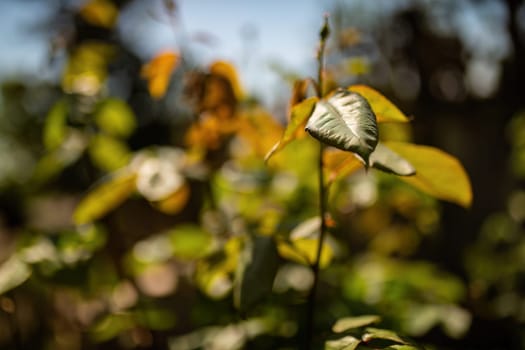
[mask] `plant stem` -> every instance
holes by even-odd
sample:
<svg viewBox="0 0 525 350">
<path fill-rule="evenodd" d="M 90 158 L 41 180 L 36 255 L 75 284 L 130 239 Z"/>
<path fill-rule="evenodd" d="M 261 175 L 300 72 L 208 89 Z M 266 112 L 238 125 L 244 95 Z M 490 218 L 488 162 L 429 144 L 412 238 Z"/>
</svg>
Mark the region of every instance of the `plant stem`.
<svg viewBox="0 0 525 350">
<path fill-rule="evenodd" d="M 319 267 L 322 250 L 326 233 L 326 222 L 325 218 L 326 208 L 327 189 L 324 184 L 323 161 L 324 144 L 319 141 L 318 168 L 319 202 L 320 228 L 320 232 L 315 260 L 311 266 L 311 269 L 314 277 L 312 286 L 309 292 L 307 303 L 306 326 L 306 338 L 305 349 L 310 350 L 312 347 L 314 328 L 316 296 L 319 277 Z M 326 40 L 329 34 L 328 17 L 325 15 L 325 21 L 320 33 L 320 44 L 317 58 L 318 62 L 317 94 L 320 99 L 324 96 L 323 71 L 324 69 L 324 53 Z"/>
</svg>

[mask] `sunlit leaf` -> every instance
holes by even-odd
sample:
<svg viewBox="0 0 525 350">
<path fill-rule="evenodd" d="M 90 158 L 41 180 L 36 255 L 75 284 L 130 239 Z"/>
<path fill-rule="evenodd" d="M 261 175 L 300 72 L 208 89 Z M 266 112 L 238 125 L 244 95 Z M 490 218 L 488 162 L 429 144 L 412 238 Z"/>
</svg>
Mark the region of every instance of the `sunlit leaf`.
<svg viewBox="0 0 525 350">
<path fill-rule="evenodd" d="M 380 317 L 376 315 L 360 315 L 362 316 L 348 317 L 338 319 L 332 328 L 332 332 L 339 333 L 345 332 L 351 329 L 367 326 L 374 323 L 378 323 L 380 321 Z"/>
<path fill-rule="evenodd" d="M 257 236 L 245 246 L 245 251 L 241 254 L 244 266 L 239 274 L 234 296 L 235 304 L 241 313 L 245 313 L 258 302 L 266 296 L 271 293 L 274 280 L 277 270 L 279 261 L 279 257 L 275 243 L 272 237 L 262 236 Z"/>
<path fill-rule="evenodd" d="M 259 108 L 258 108 L 241 115 L 238 125 L 239 125 L 237 135 L 244 141 L 242 145 L 247 145 L 250 147 L 244 147 L 239 153 L 247 154 L 248 151 L 253 151 L 258 158 L 263 157 L 268 151 L 279 139 L 282 133 L 283 128 L 269 113 Z"/>
<path fill-rule="evenodd" d="M 133 173 L 123 171 L 115 174 L 108 179 L 106 179 L 87 194 L 78 205 L 73 215 L 73 219 L 76 224 L 85 224 L 96 220 L 102 217 L 110 211 L 116 208 L 130 196 L 136 190 L 135 181 L 137 176 Z"/>
<path fill-rule="evenodd" d="M 353 85 L 348 88 L 348 90 L 357 93 L 366 99 L 372 108 L 373 111 L 377 118 L 377 123 L 384 122 L 409 122 L 409 119 L 390 101 L 380 93 L 368 86 L 364 85 Z"/>
<path fill-rule="evenodd" d="M 180 258 L 187 259 L 193 259 L 200 258 L 210 253 L 212 240 L 212 236 L 197 225 L 188 225 L 184 224 L 176 227 L 168 232 L 168 234 L 174 255 Z"/>
<path fill-rule="evenodd" d="M 244 94 L 235 67 L 231 63 L 224 61 L 216 61 L 211 64 L 210 69 L 210 73 L 214 74 L 219 75 L 227 79 L 231 85 L 232 89 L 237 100 L 241 100 Z"/>
<path fill-rule="evenodd" d="M 176 53 L 172 51 L 166 51 L 158 54 L 150 61 L 143 66 L 141 72 L 141 76 L 148 81 L 148 88 L 150 93 L 153 98 L 158 99 L 162 98 L 166 92 L 170 81 L 171 75 L 176 68 L 180 60 L 180 56 Z"/>
<path fill-rule="evenodd" d="M 127 137 L 132 133 L 136 126 L 135 117 L 132 110 L 126 102 L 115 98 L 111 98 L 104 101 L 99 107 L 94 117 L 94 119 L 99 128 L 109 135 L 120 137 Z"/>
<path fill-rule="evenodd" d="M 464 207 L 470 207 L 472 200 L 472 191 L 470 181 L 467 174 L 459 161 L 454 157 L 436 148 L 407 143 L 385 142 L 385 145 L 410 162 L 416 170 L 416 175 L 408 177 L 399 178 L 426 193 L 437 198 L 455 203 Z"/>
<path fill-rule="evenodd" d="M 390 149 L 381 142 L 379 142 L 376 147 L 374 151 L 370 156 L 370 165 L 374 168 L 381 170 L 385 172 L 391 173 L 402 176 L 408 176 L 413 175 L 417 172 L 412 165 L 406 160 Z"/>
<path fill-rule="evenodd" d="M 79 12 L 80 16 L 89 23 L 93 25 L 107 28 L 111 28 L 115 23 L 118 16 L 118 10 L 114 3 L 108 0 L 90 0 L 82 6 Z"/>
<path fill-rule="evenodd" d="M 365 334 L 363 334 L 362 339 L 365 343 L 370 343 L 376 340 L 381 340 L 401 344 L 409 344 L 409 342 L 403 338 L 393 331 L 384 329 L 372 328 L 367 328 Z"/>
<path fill-rule="evenodd" d="M 423 348 L 410 345 L 392 345 L 385 348 L 383 349 L 385 350 L 423 350 Z"/>
<path fill-rule="evenodd" d="M 317 254 L 320 232 L 320 217 L 315 217 L 305 221 L 296 227 L 290 234 L 289 241 L 280 241 L 277 246 L 279 254 L 284 258 L 303 264 L 312 265 L 315 261 Z M 329 241 L 329 237 L 325 237 L 320 258 L 319 265 L 323 268 L 329 265 L 334 256 L 334 249 L 331 242 Z"/>
<path fill-rule="evenodd" d="M 326 177 L 329 183 L 334 182 L 334 181 L 350 175 L 358 170 L 363 168 L 363 163 L 355 157 L 352 153 L 333 148 L 330 148 L 324 151 L 324 159 L 323 164 L 325 173 L 327 174 Z"/>
<path fill-rule="evenodd" d="M 289 143 L 294 140 L 297 136 L 298 131 L 302 131 L 315 106 L 318 101 L 317 97 L 311 97 L 294 106 L 292 109 L 291 114 L 290 121 L 285 130 L 283 135 L 278 143 L 274 145 L 274 146 L 266 156 L 264 161 L 267 161 L 278 151 L 285 147 Z"/>
<path fill-rule="evenodd" d="M 53 150 L 59 147 L 66 138 L 67 128 L 66 122 L 68 110 L 68 106 L 66 100 L 60 100 L 52 107 L 47 116 L 44 127 L 43 135 L 43 139 L 44 145 L 47 150 Z"/>
<path fill-rule="evenodd" d="M 0 266 L 0 295 L 22 284 L 29 278 L 31 274 L 31 270 L 27 264 L 19 259 L 18 255 L 12 255 L 9 259 L 3 262 Z"/>
<path fill-rule="evenodd" d="M 112 171 L 120 168 L 126 165 L 129 161 L 131 157 L 130 151 L 126 144 L 117 139 L 105 134 L 100 133 L 95 135 L 91 138 L 88 150 L 93 163 L 101 169 L 108 171 Z"/>
<path fill-rule="evenodd" d="M 165 198 L 153 203 L 156 208 L 164 213 L 173 215 L 179 212 L 183 209 L 187 202 L 190 196 L 190 189 L 189 184 L 185 183 L 174 192 L 166 198 Z"/>
<path fill-rule="evenodd" d="M 369 157 L 375 148 L 378 141 L 378 131 L 376 122 L 376 118 L 368 102 L 359 94 L 340 89 L 326 100 L 322 100 L 317 102 L 314 110 L 306 125 L 306 129 L 311 135 L 324 143 L 342 150 L 353 152 L 359 156 L 368 164 Z"/>
<path fill-rule="evenodd" d="M 226 121 L 220 119 L 219 115 L 213 114 L 207 114 L 205 117 L 192 124 L 186 133 L 185 140 L 186 145 L 199 149 L 209 149 L 213 150 L 217 149 L 222 145 L 224 140 L 228 139 L 232 134 L 240 128 L 245 127 L 244 123 L 240 123 L 237 118 L 233 118 Z"/>
<path fill-rule="evenodd" d="M 362 341 L 358 339 L 351 336 L 345 336 L 345 337 L 335 340 L 330 340 L 325 342 L 325 345 L 324 350 L 356 350 L 361 342 Z"/>
</svg>

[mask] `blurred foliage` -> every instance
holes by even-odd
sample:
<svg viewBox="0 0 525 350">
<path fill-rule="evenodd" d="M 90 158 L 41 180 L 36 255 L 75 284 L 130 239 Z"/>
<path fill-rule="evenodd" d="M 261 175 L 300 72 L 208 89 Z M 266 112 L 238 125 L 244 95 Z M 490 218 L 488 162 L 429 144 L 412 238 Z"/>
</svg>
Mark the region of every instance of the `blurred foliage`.
<svg viewBox="0 0 525 350">
<path fill-rule="evenodd" d="M 311 270 L 319 235 L 316 168 L 317 143 L 304 130 L 310 116 L 323 104 L 333 107 L 325 116 L 333 123 L 343 109 L 337 92 L 326 101 L 312 96 L 314 85 L 279 66 L 274 67 L 289 85 L 289 96 L 280 96 L 279 108 L 269 108 L 242 86 L 237 67 L 223 59 L 204 64 L 196 63 L 192 40 L 183 40 L 147 59 L 132 49 L 119 33 L 119 16 L 137 1 L 93 0 L 56 7 L 55 20 L 46 29 L 52 33 L 49 64 L 61 73 L 48 83 L 20 79 L 3 83 L 0 118 L 0 349 L 295 349 L 305 337 L 304 303 L 315 279 Z M 377 117 L 380 143 L 370 155 L 370 169 L 351 153 L 327 147 L 324 161 L 329 197 L 328 236 L 322 252 L 313 349 L 520 349 L 525 347 L 525 244 L 523 226 L 525 219 L 525 122 L 520 88 L 523 78 L 523 30 L 515 1 L 446 1 L 434 4 L 424 1 L 342 1 L 329 4 L 334 29 L 327 50 L 326 91 L 349 86 L 340 96 L 361 96 L 359 108 Z M 149 16 L 179 32 L 179 4 L 173 0 L 162 0 Z M 314 127 L 326 140 L 335 135 L 322 124 Z M 277 120 L 280 115 L 288 117 L 286 127 Z M 476 192 L 474 198 L 463 162 Z M 480 41 L 473 26 L 485 37 Z"/>
</svg>

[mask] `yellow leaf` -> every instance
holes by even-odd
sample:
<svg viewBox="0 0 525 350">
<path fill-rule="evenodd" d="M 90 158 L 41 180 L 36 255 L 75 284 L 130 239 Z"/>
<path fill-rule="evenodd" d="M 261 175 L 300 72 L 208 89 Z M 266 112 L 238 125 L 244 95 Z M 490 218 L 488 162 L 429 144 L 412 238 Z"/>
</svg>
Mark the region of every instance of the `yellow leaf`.
<svg viewBox="0 0 525 350">
<path fill-rule="evenodd" d="M 413 165 L 416 170 L 416 174 L 409 177 L 398 177 L 403 181 L 436 198 L 452 202 L 467 208 L 472 204 L 472 191 L 470 181 L 468 176 L 460 162 L 454 157 L 436 148 L 405 143 L 393 142 L 384 142 L 387 146 L 407 160 Z"/>
<path fill-rule="evenodd" d="M 352 153 L 333 148 L 330 148 L 325 151 L 324 155 L 323 165 L 324 163 L 324 169 L 328 183 L 331 183 L 339 179 L 350 175 L 359 169 L 363 168 L 363 163 L 356 158 Z"/>
<path fill-rule="evenodd" d="M 285 258 L 302 264 L 313 265 L 315 261 L 319 242 L 321 221 L 319 217 L 313 217 L 303 222 L 295 228 L 293 230 L 290 234 L 290 241 L 280 241 L 277 246 L 279 254 Z M 332 245 L 330 244 L 329 237 L 325 237 L 327 238 L 324 242 L 320 258 L 319 265 L 321 268 L 328 266 L 334 256 L 334 250 Z"/>
<path fill-rule="evenodd" d="M 106 0 L 91 0 L 86 3 L 79 11 L 80 16 L 87 22 L 93 25 L 102 27 L 107 28 L 111 28 L 115 23 L 118 16 L 118 10 L 116 6 L 110 1 Z"/>
<path fill-rule="evenodd" d="M 73 215 L 73 219 L 76 224 L 85 224 L 96 220 L 102 217 L 107 213 L 117 207 L 129 197 L 135 191 L 135 187 L 136 174 L 128 172 L 119 172 L 114 175 L 100 184 L 87 194 L 78 205 Z"/>
<path fill-rule="evenodd" d="M 185 184 L 179 188 L 172 194 L 166 198 L 159 201 L 152 203 L 156 208 L 164 213 L 173 215 L 179 212 L 183 209 L 187 202 L 189 198 L 190 192 L 190 188 L 188 184 Z"/>
<path fill-rule="evenodd" d="M 408 122 L 409 120 L 396 106 L 380 93 L 370 87 L 363 85 L 353 85 L 348 88 L 348 90 L 359 94 L 367 100 L 376 116 L 378 122 Z"/>
<path fill-rule="evenodd" d="M 196 122 L 192 124 L 186 133 L 184 139 L 186 145 L 192 147 L 199 149 L 207 149 L 214 150 L 222 146 L 223 141 L 233 134 L 239 128 L 238 118 L 233 118 L 226 122 L 222 121 L 219 115 L 208 113 Z"/>
<path fill-rule="evenodd" d="M 313 110 L 318 99 L 317 97 L 311 97 L 298 104 L 293 107 L 291 113 L 290 121 L 285 130 L 283 135 L 278 143 L 274 145 L 274 146 L 266 156 L 264 161 L 268 161 L 275 153 L 283 148 L 292 141 L 297 138 L 298 134 L 300 131 L 304 132 L 304 128 Z"/>
<path fill-rule="evenodd" d="M 303 79 L 305 80 L 296 80 L 294 83 L 291 96 L 289 103 L 289 107 L 290 109 L 297 104 L 303 101 L 306 97 L 308 86 L 310 84 L 310 80 L 309 80 Z"/>
<path fill-rule="evenodd" d="M 176 68 L 180 60 L 180 56 L 176 53 L 172 51 L 164 51 L 155 56 L 152 60 L 143 66 L 141 72 L 141 76 L 148 81 L 148 88 L 150 93 L 153 98 L 158 99 L 162 98 L 166 93 L 170 80 L 171 75 Z"/>
<path fill-rule="evenodd" d="M 239 121 L 238 136 L 246 142 L 258 157 L 263 157 L 269 150 L 279 139 L 283 129 L 281 125 L 269 114 L 265 111 L 259 108 L 257 108 L 246 113 L 240 116 Z"/>
<path fill-rule="evenodd" d="M 219 75 L 227 79 L 230 83 L 235 96 L 237 100 L 241 100 L 244 94 L 236 70 L 233 65 L 225 61 L 216 61 L 210 65 L 210 73 L 213 74 Z"/>
<path fill-rule="evenodd" d="M 312 265 L 314 262 L 316 257 L 318 244 L 318 239 L 307 238 L 295 240 L 292 244 L 283 242 L 278 242 L 277 248 L 280 256 L 286 259 L 305 265 Z M 319 266 L 323 268 L 329 265 L 333 257 L 333 250 L 325 241 L 320 259 Z"/>
</svg>

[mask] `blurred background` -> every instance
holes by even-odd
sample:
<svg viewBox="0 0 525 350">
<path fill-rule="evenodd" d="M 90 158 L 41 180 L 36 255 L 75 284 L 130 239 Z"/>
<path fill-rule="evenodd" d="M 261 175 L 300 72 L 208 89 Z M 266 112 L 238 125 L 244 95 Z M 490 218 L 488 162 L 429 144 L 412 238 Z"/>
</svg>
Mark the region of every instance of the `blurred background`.
<svg viewBox="0 0 525 350">
<path fill-rule="evenodd" d="M 303 264 L 288 261 L 280 249 L 272 296 L 242 318 L 233 306 L 242 246 L 239 240 L 247 232 L 283 238 L 315 213 L 316 184 L 312 146 L 305 140 L 268 168 L 262 158 L 282 133 L 291 103 L 294 81 L 316 75 L 316 49 L 324 12 L 330 14 L 331 32 L 326 59 L 329 86 L 368 85 L 380 91 L 412 119 L 411 126 L 385 126 L 381 137 L 437 147 L 459 158 L 470 177 L 475 198 L 470 209 L 432 199 L 388 175 L 358 172 L 334 186 L 329 206 L 337 224 L 333 231 L 333 258 L 321 277 L 318 328 L 327 330 L 334 320 L 345 315 L 380 314 L 385 326 L 408 335 L 432 349 L 525 349 L 525 102 L 522 85 L 525 80 L 525 2 L 518 0 L 339 0 L 323 1 L 55 0 L 0 0 L 0 349 L 293 349 L 295 336 L 302 333 L 299 308 L 313 277 Z M 93 194 L 81 213 L 74 210 L 87 193 Z"/>
</svg>

